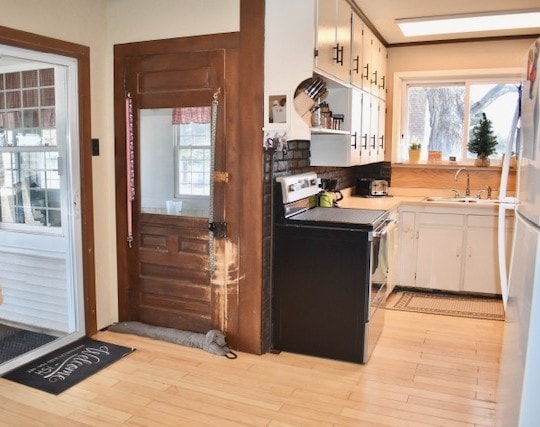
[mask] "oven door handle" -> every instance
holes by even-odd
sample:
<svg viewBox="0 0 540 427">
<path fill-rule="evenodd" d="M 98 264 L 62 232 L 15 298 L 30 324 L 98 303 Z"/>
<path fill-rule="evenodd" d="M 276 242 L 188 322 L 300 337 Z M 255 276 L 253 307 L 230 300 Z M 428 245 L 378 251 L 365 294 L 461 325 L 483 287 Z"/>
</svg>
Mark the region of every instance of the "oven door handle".
<svg viewBox="0 0 540 427">
<path fill-rule="evenodd" d="M 378 238 L 383 236 L 388 233 L 389 230 L 393 224 L 397 224 L 397 219 L 386 219 L 382 225 L 373 232 L 373 237 Z"/>
</svg>

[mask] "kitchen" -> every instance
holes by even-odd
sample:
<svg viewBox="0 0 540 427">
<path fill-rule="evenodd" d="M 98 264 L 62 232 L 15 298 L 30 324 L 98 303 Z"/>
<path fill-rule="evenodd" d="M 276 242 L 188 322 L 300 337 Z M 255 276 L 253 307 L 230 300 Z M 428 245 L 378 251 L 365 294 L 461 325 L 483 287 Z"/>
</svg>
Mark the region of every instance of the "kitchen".
<svg viewBox="0 0 540 427">
<path fill-rule="evenodd" d="M 423 69 L 454 67 L 459 63 L 459 68 L 490 68 L 505 63 L 509 67 L 519 67 L 522 62 L 522 55 L 519 51 L 518 44 L 524 52 L 529 43 L 524 41 L 513 41 L 468 43 L 466 52 L 458 45 L 445 45 L 444 55 L 438 54 L 441 48 L 436 46 L 417 46 L 390 48 L 389 63 L 389 73 L 394 70 Z M 94 158 L 94 172 L 97 188 L 109 189 L 96 195 L 96 219 L 97 235 L 108 236 L 98 242 L 96 250 L 97 264 L 98 322 L 100 327 L 106 326 L 117 319 L 116 308 L 116 289 L 106 283 L 115 283 L 115 270 L 113 249 L 114 224 L 108 213 L 113 209 L 111 200 L 112 164 L 111 144 L 104 144 L 102 156 Z M 131 19 L 141 18 L 141 21 L 130 21 L 121 10 L 120 3 L 114 1 L 119 8 L 113 8 L 112 13 L 118 25 L 114 42 L 124 42 L 128 40 L 149 40 L 157 38 L 178 36 L 178 28 L 167 30 L 168 26 L 160 25 L 146 33 L 136 33 L 135 28 L 141 29 L 149 28 L 142 24 L 147 21 L 138 16 L 128 15 Z M 99 86 L 93 89 L 97 93 L 94 99 L 94 126 L 97 126 L 96 133 L 112 135 L 110 120 L 111 105 L 106 102 L 104 111 L 97 107 L 98 101 L 107 99 L 105 89 Z M 17 27 L 29 31 L 38 32 L 55 37 L 73 39 L 70 34 L 64 35 L 59 29 L 54 31 L 43 24 L 33 27 L 22 20 L 23 13 L 10 18 L 10 22 L 19 23 Z M 452 181 L 454 172 L 441 176 L 442 172 L 434 172 L 435 183 L 443 189 L 456 184 Z M 85 43 L 94 46 L 98 45 L 103 35 L 94 32 L 92 36 L 83 37 Z M 227 31 L 236 26 L 232 18 L 233 24 L 228 27 L 211 24 L 206 31 Z M 185 33 L 200 31 L 189 26 Z M 420 174 L 417 186 L 420 187 L 424 177 Z M 103 56 L 97 55 L 96 61 L 104 61 Z M 388 105 L 388 118 L 393 106 Z M 145 11 L 145 7 L 141 6 L 140 10 Z M 96 19 L 95 14 L 89 14 Z M 497 184 L 491 184 L 495 189 Z M 475 184 L 474 176 L 471 181 Z M 161 20 L 167 16 L 160 16 Z M 405 177 L 404 181 L 411 181 Z"/>
</svg>

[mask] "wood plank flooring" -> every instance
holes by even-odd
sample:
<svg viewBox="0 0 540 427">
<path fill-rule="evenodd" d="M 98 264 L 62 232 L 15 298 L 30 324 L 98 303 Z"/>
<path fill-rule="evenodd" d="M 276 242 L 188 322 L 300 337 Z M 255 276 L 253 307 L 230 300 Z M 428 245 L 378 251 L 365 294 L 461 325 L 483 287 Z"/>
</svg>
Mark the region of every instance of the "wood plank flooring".
<svg viewBox="0 0 540 427">
<path fill-rule="evenodd" d="M 117 425 L 140 426 L 236 426 L 240 425 L 275 426 L 494 426 L 495 400 L 503 322 L 449 317 L 387 310 L 385 330 L 367 366 L 285 353 L 259 356 L 241 353 L 235 361 L 197 350 L 140 337 L 100 331 L 94 338 L 136 348 L 135 352 L 58 396 L 47 394 L 0 378 L 0 426 L 112 426 Z"/>
</svg>

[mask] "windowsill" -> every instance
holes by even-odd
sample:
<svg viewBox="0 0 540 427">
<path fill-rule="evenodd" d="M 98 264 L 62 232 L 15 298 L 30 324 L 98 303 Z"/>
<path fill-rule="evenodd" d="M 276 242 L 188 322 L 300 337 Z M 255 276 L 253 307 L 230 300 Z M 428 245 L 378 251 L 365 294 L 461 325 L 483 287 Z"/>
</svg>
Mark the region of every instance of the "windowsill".
<svg viewBox="0 0 540 427">
<path fill-rule="evenodd" d="M 390 166 L 398 168 L 402 167 L 405 168 L 437 169 L 444 169 L 469 168 L 473 168 L 476 170 L 500 170 L 502 166 L 502 160 L 491 160 L 490 166 L 486 167 L 480 167 L 474 165 L 474 160 L 465 160 L 463 161 L 455 162 L 445 161 L 435 162 L 421 161 L 417 163 L 404 162 L 392 163 Z M 514 168 L 510 168 L 511 171 L 515 170 Z"/>
</svg>

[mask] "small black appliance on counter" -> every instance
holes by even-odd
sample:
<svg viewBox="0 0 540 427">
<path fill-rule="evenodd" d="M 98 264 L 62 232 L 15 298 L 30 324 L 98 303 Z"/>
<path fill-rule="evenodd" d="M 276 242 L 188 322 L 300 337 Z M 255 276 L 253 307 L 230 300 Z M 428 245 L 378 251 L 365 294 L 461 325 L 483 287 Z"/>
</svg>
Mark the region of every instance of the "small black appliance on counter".
<svg viewBox="0 0 540 427">
<path fill-rule="evenodd" d="M 355 172 L 358 177 L 356 181 L 356 186 L 355 195 L 363 197 L 381 197 L 388 196 L 391 177 L 391 166 L 390 162 L 379 162 L 374 164 L 364 165 L 356 168 Z"/>
<path fill-rule="evenodd" d="M 366 197 L 373 197 L 388 196 L 388 182 L 385 180 L 376 179 L 368 178 L 358 178 L 356 184 L 356 195 Z"/>
</svg>

